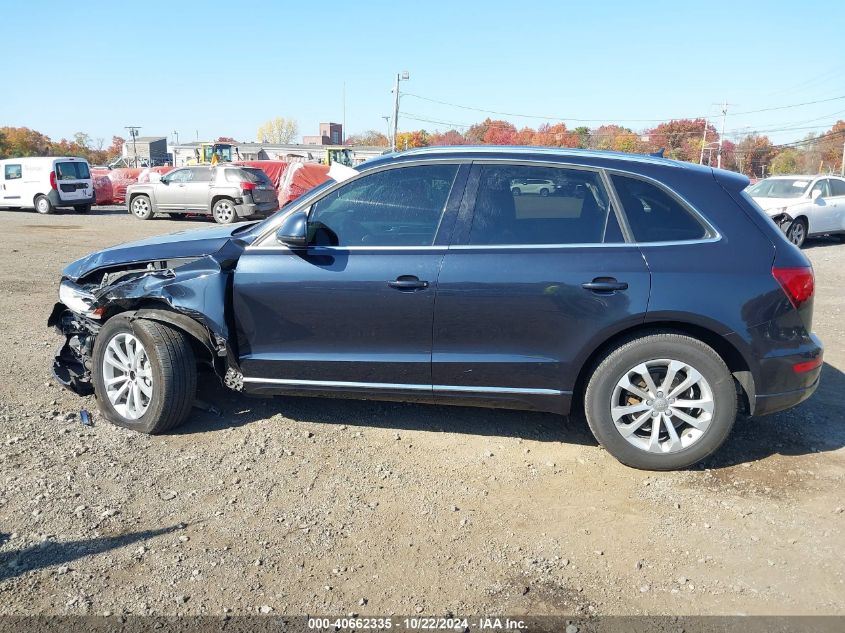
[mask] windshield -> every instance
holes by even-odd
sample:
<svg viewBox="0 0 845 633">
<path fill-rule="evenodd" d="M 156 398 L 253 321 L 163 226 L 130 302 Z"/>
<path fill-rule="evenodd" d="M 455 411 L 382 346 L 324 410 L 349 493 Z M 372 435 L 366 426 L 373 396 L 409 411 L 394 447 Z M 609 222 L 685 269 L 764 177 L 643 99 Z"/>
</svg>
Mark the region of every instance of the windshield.
<svg viewBox="0 0 845 633">
<path fill-rule="evenodd" d="M 812 181 L 804 179 L 776 178 L 778 179 L 766 179 L 759 182 L 747 189 L 747 191 L 751 196 L 761 198 L 797 198 L 803 195 L 807 190 Z"/>
<path fill-rule="evenodd" d="M 73 180 L 90 179 L 90 174 L 88 164 L 84 162 L 56 162 L 56 176 L 57 180 Z"/>
</svg>

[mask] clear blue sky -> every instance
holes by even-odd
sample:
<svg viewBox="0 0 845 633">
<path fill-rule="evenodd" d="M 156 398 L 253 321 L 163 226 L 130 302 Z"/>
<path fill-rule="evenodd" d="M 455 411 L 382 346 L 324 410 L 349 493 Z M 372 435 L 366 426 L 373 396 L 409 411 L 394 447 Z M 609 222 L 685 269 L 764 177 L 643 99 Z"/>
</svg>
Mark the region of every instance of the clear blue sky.
<svg viewBox="0 0 845 633">
<path fill-rule="evenodd" d="M 738 112 L 845 96 L 845 1 L 825 0 L 814 2 L 645 2 L 417 1 L 274 2 L 268 1 L 159 1 L 66 3 L 2 0 L 1 21 L 5 58 L 0 83 L 0 125 L 30 126 L 56 139 L 84 130 L 94 138 L 125 134 L 124 125 L 141 125 L 141 135 L 169 135 L 178 129 L 181 140 L 208 139 L 223 135 L 251 141 L 259 124 L 275 115 L 296 118 L 302 134 L 315 134 L 319 121 L 342 120 L 342 88 L 345 81 L 347 133 L 386 128 L 382 117 L 392 110 L 391 84 L 396 71 L 409 70 L 411 77 L 401 90 L 445 102 L 513 113 L 561 117 L 569 127 L 617 121 L 639 130 L 651 124 L 637 119 L 663 119 L 719 113 L 714 103 L 727 97 L 731 111 Z M 728 131 L 816 126 L 820 132 L 845 115 L 845 98 L 798 108 L 727 117 Z M 423 119 L 460 123 L 480 121 L 487 115 L 405 96 L 400 110 Z M 400 118 L 400 129 L 445 129 L 449 126 Z M 802 138 L 810 129 L 770 132 L 775 143 Z M 542 124 L 538 119 L 503 116 L 518 126 Z"/>
</svg>

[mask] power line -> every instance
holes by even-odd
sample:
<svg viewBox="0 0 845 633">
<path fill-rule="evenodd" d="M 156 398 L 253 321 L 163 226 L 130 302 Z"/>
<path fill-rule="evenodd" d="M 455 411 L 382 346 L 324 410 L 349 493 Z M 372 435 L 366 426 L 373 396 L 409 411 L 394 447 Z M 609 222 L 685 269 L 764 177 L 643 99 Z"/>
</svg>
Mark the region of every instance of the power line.
<svg viewBox="0 0 845 633">
<path fill-rule="evenodd" d="M 643 123 L 658 122 L 688 118 L 693 119 L 708 118 L 708 115 L 651 119 L 629 119 L 610 117 L 602 119 L 592 119 L 573 117 L 540 115 L 508 112 L 485 109 L 434 99 L 413 93 L 403 93 L 407 97 L 411 97 L 446 106 L 500 116 L 505 116 L 552 121 L 597 122 L 612 120 L 627 122 L 639 122 Z M 788 109 L 845 99 L 844 95 L 829 98 L 787 105 L 770 107 L 733 113 L 732 116 L 737 116 Z"/>
</svg>

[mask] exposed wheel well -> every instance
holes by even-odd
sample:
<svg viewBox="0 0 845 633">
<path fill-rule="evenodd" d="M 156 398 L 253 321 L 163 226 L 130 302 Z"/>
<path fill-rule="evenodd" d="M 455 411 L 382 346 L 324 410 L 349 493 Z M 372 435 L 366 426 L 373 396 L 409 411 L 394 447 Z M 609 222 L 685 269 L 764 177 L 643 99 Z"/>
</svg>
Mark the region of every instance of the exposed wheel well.
<svg viewBox="0 0 845 633">
<path fill-rule="evenodd" d="M 222 199 L 230 200 L 234 206 L 235 202 L 234 199 L 228 195 L 217 195 L 212 198 L 209 211 L 213 210 L 214 206 Z"/>
<path fill-rule="evenodd" d="M 613 348 L 625 341 L 655 333 L 673 333 L 686 335 L 699 340 L 710 346 L 723 360 L 734 377 L 742 409 L 747 412 L 751 412 L 751 404 L 754 400 L 755 390 L 753 377 L 747 363 L 739 350 L 721 336 L 706 328 L 692 324 L 673 322 L 655 322 L 631 327 L 616 334 L 596 348 L 583 364 L 576 381 L 573 393 L 572 412 L 580 411 L 583 405 L 583 396 L 587 383 L 595 368 Z"/>
</svg>

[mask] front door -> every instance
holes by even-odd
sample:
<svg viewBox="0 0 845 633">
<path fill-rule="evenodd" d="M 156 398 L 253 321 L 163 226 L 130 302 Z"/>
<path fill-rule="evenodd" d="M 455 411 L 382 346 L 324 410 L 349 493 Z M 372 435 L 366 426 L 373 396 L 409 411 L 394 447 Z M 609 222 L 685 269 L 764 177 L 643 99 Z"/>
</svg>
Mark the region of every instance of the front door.
<svg viewBox="0 0 845 633">
<path fill-rule="evenodd" d="M 428 397 L 431 392 L 431 354 L 433 309 L 439 269 L 447 247 L 461 187 L 458 172 L 464 176 L 469 170 L 454 163 L 390 168 L 361 176 L 331 191 L 313 204 L 309 214 L 309 241 L 306 249 L 288 249 L 269 235 L 247 249 L 240 258 L 234 278 L 234 310 L 241 367 L 246 391 L 365 391 L 371 394 Z"/>
<path fill-rule="evenodd" d="M 454 241 L 445 258 L 439 279 L 434 323 L 433 380 L 435 397 L 444 400 L 487 400 L 550 411 L 566 410 L 585 352 L 611 329 L 643 322 L 649 295 L 649 272 L 637 246 L 625 244 L 601 174 L 597 170 L 499 163 L 474 166 L 467 189 L 468 198 L 477 187 L 473 212 L 462 210 Z M 551 192 L 546 196 L 514 193 L 515 184 L 536 179 L 551 183 Z"/>
<path fill-rule="evenodd" d="M 161 211 L 183 211 L 185 208 L 185 188 L 192 178 L 192 173 L 190 168 L 183 168 L 170 172 L 162 177 L 161 181 L 155 186 L 156 207 Z"/>
</svg>

